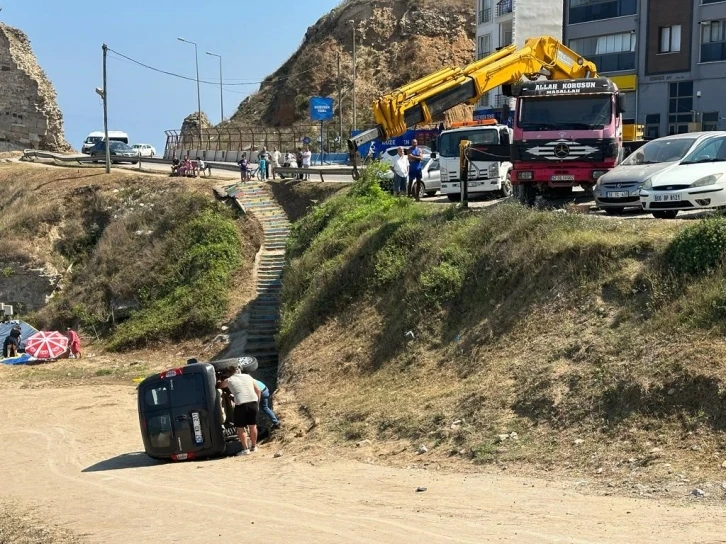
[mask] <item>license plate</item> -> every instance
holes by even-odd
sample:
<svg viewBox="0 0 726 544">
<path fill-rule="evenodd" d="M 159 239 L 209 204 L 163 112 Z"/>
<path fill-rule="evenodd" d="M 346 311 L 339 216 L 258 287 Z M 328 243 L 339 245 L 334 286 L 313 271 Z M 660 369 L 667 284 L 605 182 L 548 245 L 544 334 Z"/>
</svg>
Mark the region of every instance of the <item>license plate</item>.
<svg viewBox="0 0 726 544">
<path fill-rule="evenodd" d="M 576 176 L 572 175 L 554 175 L 552 176 L 551 177 L 551 181 L 574 181 Z"/>
<path fill-rule="evenodd" d="M 198 412 L 192 412 L 192 418 L 193 426 L 195 437 L 195 443 L 200 445 L 204 441 L 201 429 L 200 418 Z"/>
<path fill-rule="evenodd" d="M 660 195 L 656 194 L 655 196 L 654 194 L 654 201 L 656 202 L 679 201 L 683 200 L 682 199 L 682 195 L 680 194 L 666 194 Z"/>
<path fill-rule="evenodd" d="M 606 192 L 607 198 L 625 198 L 629 196 L 629 192 Z"/>
</svg>

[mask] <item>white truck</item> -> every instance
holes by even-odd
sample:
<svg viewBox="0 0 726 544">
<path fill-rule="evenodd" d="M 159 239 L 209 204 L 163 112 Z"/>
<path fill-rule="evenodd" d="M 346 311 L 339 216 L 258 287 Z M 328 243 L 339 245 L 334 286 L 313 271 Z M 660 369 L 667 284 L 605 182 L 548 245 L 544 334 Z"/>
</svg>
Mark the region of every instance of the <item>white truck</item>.
<svg viewBox="0 0 726 544">
<path fill-rule="evenodd" d="M 97 143 L 104 140 L 106 134 L 102 131 L 95 131 L 88 134 L 82 145 L 81 153 L 90 154 L 90 149 Z M 109 141 L 119 141 L 128 145 L 129 143 L 129 139 L 128 134 L 122 131 L 115 131 L 109 130 L 108 135 Z"/>
<path fill-rule="evenodd" d="M 465 140 L 478 147 L 495 146 L 508 146 L 512 140 L 512 130 L 505 125 L 496 124 L 496 120 L 485 120 L 459 123 L 453 124 L 451 129 L 442 131 L 438 140 L 438 155 L 441 171 L 441 193 L 446 195 L 450 201 L 459 201 L 461 197 L 460 166 L 460 142 Z M 468 191 L 469 196 L 487 194 L 493 194 L 499 197 L 504 197 L 512 195 L 512 186 L 510 178 L 512 163 L 505 160 L 493 160 L 470 160 Z"/>
</svg>

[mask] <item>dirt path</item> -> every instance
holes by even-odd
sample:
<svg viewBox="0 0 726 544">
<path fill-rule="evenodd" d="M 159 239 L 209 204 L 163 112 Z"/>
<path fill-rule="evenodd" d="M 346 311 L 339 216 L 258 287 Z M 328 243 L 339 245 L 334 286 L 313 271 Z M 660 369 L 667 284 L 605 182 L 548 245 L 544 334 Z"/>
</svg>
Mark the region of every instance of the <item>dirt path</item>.
<svg viewBox="0 0 726 544">
<path fill-rule="evenodd" d="M 1 391 L 7 416 L 0 432 L 2 448 L 2 499 L 32 505 L 34 513 L 51 524 L 84 536 L 94 543 L 165 542 L 203 543 L 228 541 L 319 543 L 358 542 L 555 542 L 559 543 L 648 542 L 725 542 L 726 509 L 704 505 L 676 506 L 650 500 L 584 496 L 544 481 L 489 475 L 461 476 L 417 470 L 402 470 L 349 462 L 319 464 L 290 457 L 272 458 L 273 447 L 262 448 L 257 456 L 175 464 L 157 464 L 142 454 L 135 407 L 135 389 L 121 386 Z M 415 493 L 417 486 L 427 487 L 427 492 Z"/>
</svg>

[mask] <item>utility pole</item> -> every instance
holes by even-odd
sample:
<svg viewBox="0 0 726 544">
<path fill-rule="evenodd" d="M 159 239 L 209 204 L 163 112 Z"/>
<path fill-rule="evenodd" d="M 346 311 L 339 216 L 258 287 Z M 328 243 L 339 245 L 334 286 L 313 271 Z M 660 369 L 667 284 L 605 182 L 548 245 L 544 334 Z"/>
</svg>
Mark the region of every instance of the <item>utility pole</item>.
<svg viewBox="0 0 726 544">
<path fill-rule="evenodd" d="M 108 48 L 105 42 L 102 46 L 103 56 L 103 86 L 102 90 L 103 110 L 103 116 L 105 140 L 105 170 L 106 174 L 110 174 L 110 167 L 111 163 L 110 158 L 110 149 L 108 133 L 108 111 L 107 88 L 107 52 Z"/>
<path fill-rule="evenodd" d="M 222 65 L 222 59 L 221 55 L 215 54 L 210 52 L 206 52 L 206 54 L 211 56 L 218 57 L 219 61 L 219 69 L 220 91 L 220 108 L 221 114 L 220 123 L 224 121 L 223 98 L 223 88 Z"/>
<path fill-rule="evenodd" d="M 198 106 L 198 121 L 199 143 L 200 148 L 202 144 L 202 128 L 201 109 L 200 90 L 200 86 L 198 64 L 198 58 L 197 43 L 189 41 L 181 37 L 178 37 L 178 40 L 182 42 L 194 45 L 195 51 L 196 78 Z"/>
<path fill-rule="evenodd" d="M 357 130 L 357 117 L 356 94 L 357 67 L 356 58 L 356 33 L 355 20 L 352 19 L 348 21 L 352 27 L 352 40 L 353 72 L 352 97 L 353 126 L 353 130 Z"/>
<path fill-rule="evenodd" d="M 338 134 L 339 145 L 342 145 L 343 139 L 342 140 L 343 128 L 343 115 L 342 102 L 341 79 L 341 54 L 342 53 L 338 52 L 337 63 L 337 74 L 338 96 L 339 118 L 339 136 Z"/>
</svg>

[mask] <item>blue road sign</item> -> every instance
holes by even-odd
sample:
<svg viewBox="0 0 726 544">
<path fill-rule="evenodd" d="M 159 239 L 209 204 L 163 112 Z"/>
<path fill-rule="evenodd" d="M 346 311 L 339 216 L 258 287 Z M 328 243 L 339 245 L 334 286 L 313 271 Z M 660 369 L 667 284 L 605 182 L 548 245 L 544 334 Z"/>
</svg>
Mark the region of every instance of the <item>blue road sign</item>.
<svg viewBox="0 0 726 544">
<path fill-rule="evenodd" d="M 317 97 L 310 97 L 310 117 L 312 121 L 327 121 L 333 118 L 333 98 Z"/>
</svg>

